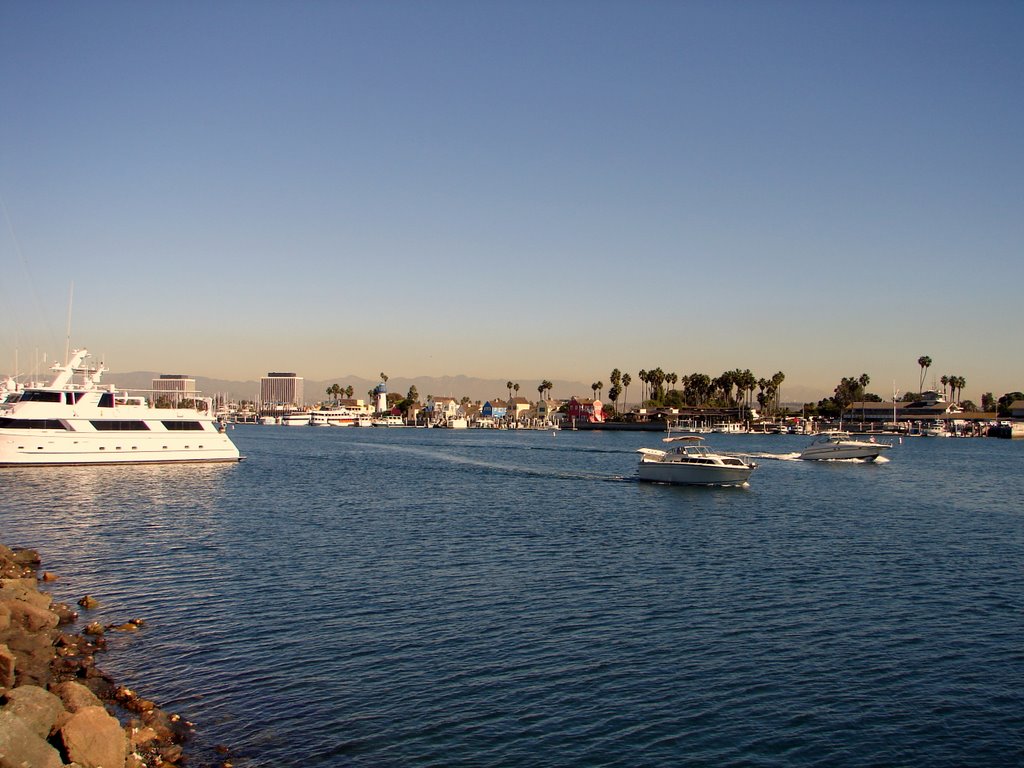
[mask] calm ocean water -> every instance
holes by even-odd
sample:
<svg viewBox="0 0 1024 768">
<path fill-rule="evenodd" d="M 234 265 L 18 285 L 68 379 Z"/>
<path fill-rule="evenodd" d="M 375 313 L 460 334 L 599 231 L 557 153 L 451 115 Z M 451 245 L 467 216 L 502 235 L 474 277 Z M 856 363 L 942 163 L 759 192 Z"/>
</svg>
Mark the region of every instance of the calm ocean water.
<svg viewBox="0 0 1024 768">
<path fill-rule="evenodd" d="M 889 451 L 887 464 L 824 464 L 764 458 L 748 489 L 658 487 L 634 482 L 636 447 L 658 445 L 660 434 L 238 427 L 231 433 L 247 460 L 234 466 L 64 468 L 0 471 L 0 543 L 40 549 L 46 569 L 60 573 L 54 597 L 71 602 L 88 592 L 103 604 L 90 618 L 113 622 L 140 615 L 149 622 L 137 635 L 114 635 L 99 665 L 122 682 L 197 723 L 193 765 L 215 763 L 214 745 L 229 745 L 234 766 L 466 766 L 867 765 L 988 766 L 1024 764 L 1024 441 L 909 439 Z M 793 454 L 809 441 L 795 436 L 712 435 L 712 447 L 777 455 Z"/>
</svg>

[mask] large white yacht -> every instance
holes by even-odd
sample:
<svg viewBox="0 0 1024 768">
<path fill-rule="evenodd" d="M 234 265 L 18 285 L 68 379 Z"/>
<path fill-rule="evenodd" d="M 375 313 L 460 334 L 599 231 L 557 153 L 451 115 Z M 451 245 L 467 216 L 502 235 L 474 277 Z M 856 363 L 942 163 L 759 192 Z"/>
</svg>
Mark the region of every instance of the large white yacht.
<svg viewBox="0 0 1024 768">
<path fill-rule="evenodd" d="M 0 466 L 192 462 L 231 462 L 240 460 L 239 451 L 212 415 L 211 403 L 207 398 L 205 413 L 193 408 L 154 408 L 143 396 L 133 396 L 110 385 L 100 386 L 104 366 L 90 367 L 83 364 L 90 354 L 81 348 L 75 351 L 67 365 L 53 365 L 55 376 L 49 384 L 27 386 L 0 406 Z"/>
</svg>

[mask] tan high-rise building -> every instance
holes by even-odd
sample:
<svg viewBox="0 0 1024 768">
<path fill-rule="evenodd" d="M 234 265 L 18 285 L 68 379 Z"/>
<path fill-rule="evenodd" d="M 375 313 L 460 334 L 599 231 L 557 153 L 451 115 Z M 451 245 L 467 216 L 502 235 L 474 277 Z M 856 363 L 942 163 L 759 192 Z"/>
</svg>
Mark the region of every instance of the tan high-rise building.
<svg viewBox="0 0 1024 768">
<path fill-rule="evenodd" d="M 266 376 L 261 378 L 261 402 L 263 410 L 271 410 L 284 406 L 291 406 L 300 407 L 304 405 L 304 394 L 303 389 L 304 379 L 291 372 L 271 372 Z"/>
<path fill-rule="evenodd" d="M 171 405 L 176 407 L 184 400 L 193 400 L 196 396 L 196 382 L 194 378 L 187 375 L 175 374 L 168 374 L 152 380 L 153 399 L 155 403 L 163 398 Z"/>
</svg>

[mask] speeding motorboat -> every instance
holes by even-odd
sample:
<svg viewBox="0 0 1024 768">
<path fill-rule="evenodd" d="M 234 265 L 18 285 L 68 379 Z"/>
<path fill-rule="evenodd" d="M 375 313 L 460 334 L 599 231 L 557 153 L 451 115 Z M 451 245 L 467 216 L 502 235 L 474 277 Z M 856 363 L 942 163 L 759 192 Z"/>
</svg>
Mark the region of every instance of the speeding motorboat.
<svg viewBox="0 0 1024 768">
<path fill-rule="evenodd" d="M 636 451 L 641 454 L 638 469 L 639 480 L 663 483 L 680 484 L 736 486 L 745 484 L 757 465 L 744 457 L 714 453 L 703 444 L 703 438 L 695 435 L 665 437 L 663 442 L 679 442 L 684 444 L 669 450 L 641 448 Z"/>
<path fill-rule="evenodd" d="M 879 443 L 872 438 L 868 440 L 861 440 L 853 439 L 848 432 L 838 431 L 822 432 L 798 457 L 802 460 L 847 460 L 856 459 L 866 461 L 874 461 L 885 450 L 892 446 L 887 443 Z"/>
</svg>

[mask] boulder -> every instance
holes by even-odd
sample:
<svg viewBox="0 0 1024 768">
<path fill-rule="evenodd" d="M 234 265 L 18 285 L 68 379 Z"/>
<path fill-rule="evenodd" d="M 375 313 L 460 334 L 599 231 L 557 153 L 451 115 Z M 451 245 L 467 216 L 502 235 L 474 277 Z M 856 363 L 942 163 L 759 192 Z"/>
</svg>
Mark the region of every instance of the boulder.
<svg viewBox="0 0 1024 768">
<path fill-rule="evenodd" d="M 37 587 L 37 581 L 33 578 L 19 578 L 15 579 L 5 578 L 0 580 L 0 600 L 20 600 L 48 610 L 52 602 L 52 596 L 45 592 L 40 592 Z"/>
<path fill-rule="evenodd" d="M 56 628 L 59 622 L 59 617 L 47 608 L 36 605 L 26 601 L 11 599 L 5 603 L 9 611 L 11 624 L 20 626 L 31 632 L 38 632 Z"/>
<path fill-rule="evenodd" d="M 89 623 L 83 630 L 84 634 L 97 636 L 103 634 L 105 630 L 104 625 L 99 622 L 95 621 Z"/>
<path fill-rule="evenodd" d="M 67 759 L 85 768 L 110 768 L 115 766 L 119 768 L 125 764 L 126 754 L 126 736 L 117 719 L 113 717 L 101 706 L 92 706 L 83 708 L 71 716 L 60 729 L 59 734 Z"/>
<path fill-rule="evenodd" d="M 12 712 L 0 711 L 0 768 L 24 768 L 29 765 L 33 768 L 61 768 L 64 764 L 58 751 L 39 735 L 19 717 Z"/>
<path fill-rule="evenodd" d="M 66 681 L 54 687 L 53 692 L 59 697 L 67 711 L 74 713 L 89 706 L 102 706 L 100 699 L 87 687 L 75 681 Z"/>
<path fill-rule="evenodd" d="M 59 625 L 65 625 L 74 623 L 78 618 L 78 613 L 72 609 L 65 603 L 55 603 L 51 606 L 51 610 L 58 616 Z"/>
<path fill-rule="evenodd" d="M 90 595 L 86 595 L 77 601 L 78 605 L 86 609 L 93 609 L 99 607 L 99 601 L 94 598 Z"/>
<path fill-rule="evenodd" d="M 2 711 L 15 714 L 38 735 L 44 739 L 48 738 L 58 718 L 64 711 L 64 706 L 60 698 L 38 686 L 32 685 L 25 685 L 7 691 L 5 695 L 6 702 Z"/>
<path fill-rule="evenodd" d="M 15 681 L 16 661 L 16 657 L 6 644 L 0 642 L 0 689 L 5 689 L 13 687 Z"/>
<path fill-rule="evenodd" d="M 15 685 L 38 685 L 45 688 L 50 678 L 50 665 L 56 655 L 51 632 L 29 632 L 19 627 L 13 627 L 5 635 L 6 646 L 15 657 Z"/>
<path fill-rule="evenodd" d="M 42 560 L 38 551 L 30 549 L 13 550 L 13 559 L 15 563 L 35 569 L 41 564 Z"/>
</svg>

